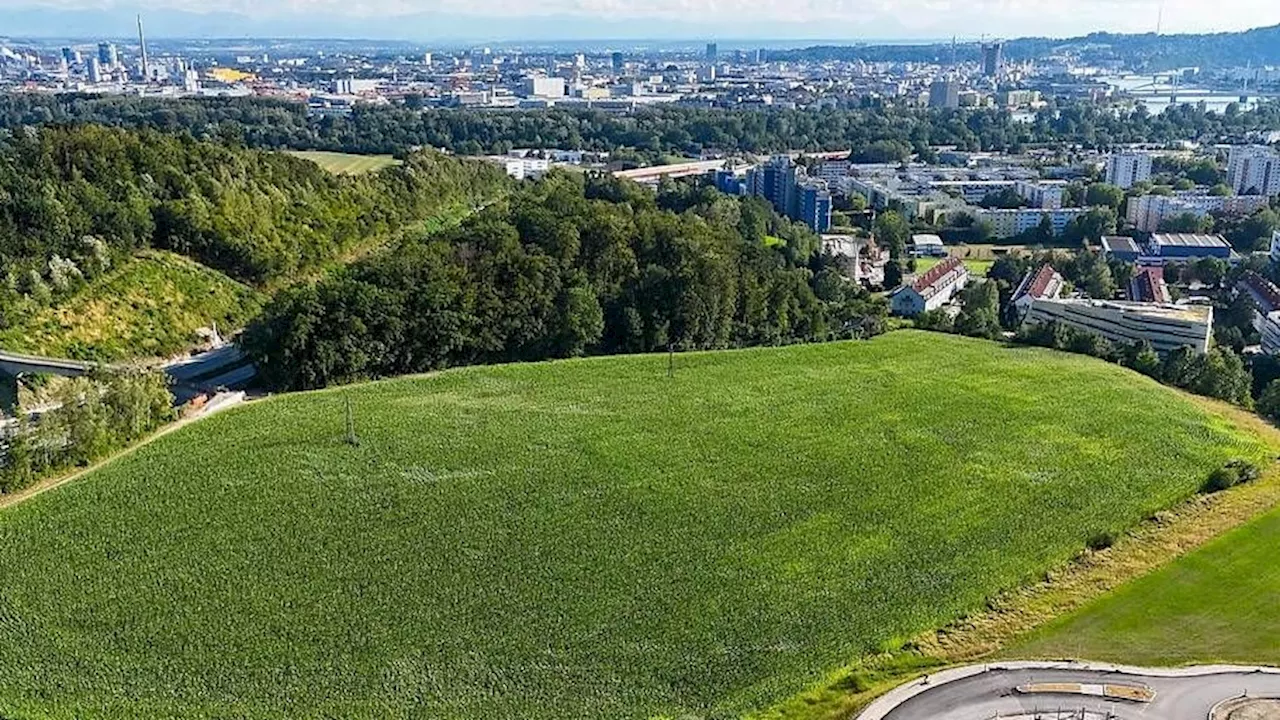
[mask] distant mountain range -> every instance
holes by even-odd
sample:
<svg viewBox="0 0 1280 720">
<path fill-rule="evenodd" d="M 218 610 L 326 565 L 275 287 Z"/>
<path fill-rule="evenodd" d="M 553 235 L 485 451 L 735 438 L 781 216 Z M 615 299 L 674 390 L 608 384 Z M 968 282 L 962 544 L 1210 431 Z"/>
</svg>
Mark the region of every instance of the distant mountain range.
<svg viewBox="0 0 1280 720">
<path fill-rule="evenodd" d="M 1117 62 L 1129 67 L 1153 71 L 1190 67 L 1200 68 L 1280 65 L 1280 25 L 1237 32 L 1205 34 L 1132 34 L 1098 33 L 1072 38 L 1029 37 L 1006 41 L 1003 50 L 1005 58 L 1011 60 L 1035 59 L 1068 52 L 1087 64 L 1104 65 Z M 836 44 L 777 51 L 770 55 L 777 59 L 806 60 L 851 60 L 949 63 L 953 56 L 961 62 L 980 59 L 981 43 L 970 42 L 953 46 L 950 42 L 925 44 L 881 44 L 858 46 Z"/>
</svg>

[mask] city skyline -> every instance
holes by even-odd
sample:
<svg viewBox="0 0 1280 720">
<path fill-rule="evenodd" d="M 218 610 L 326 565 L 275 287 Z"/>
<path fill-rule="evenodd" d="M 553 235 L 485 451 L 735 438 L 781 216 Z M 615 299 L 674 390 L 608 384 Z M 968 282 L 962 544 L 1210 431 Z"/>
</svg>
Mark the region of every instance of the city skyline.
<svg viewBox="0 0 1280 720">
<path fill-rule="evenodd" d="M 187 0 L 170 0 L 144 8 L 112 2 L 87 5 L 73 0 L 0 0 L 0 8 L 9 16 L 5 31 L 12 36 L 73 37 L 92 35 L 127 37 L 138 11 L 146 15 L 152 37 L 294 37 L 408 40 L 485 40 L 492 41 L 596 39 L 695 40 L 701 38 L 744 41 L 835 40 L 868 42 L 937 40 L 955 35 L 967 38 L 1036 36 L 1069 37 L 1100 31 L 1134 33 L 1161 31 L 1167 34 L 1231 31 L 1280 23 L 1280 7 L 1266 0 L 1226 0 L 1211 7 L 1191 0 L 1089 0 L 1069 6 L 1033 3 L 1025 0 L 987 0 L 963 5 L 919 0 L 859 4 L 846 0 L 789 4 L 784 8 L 757 0 L 722 0 L 706 3 L 671 0 L 626 4 L 611 0 L 508 0 L 480 7 L 451 0 L 369 0 L 340 4 L 329 0 L 296 0 L 290 3 L 229 2 L 215 12 Z"/>
</svg>

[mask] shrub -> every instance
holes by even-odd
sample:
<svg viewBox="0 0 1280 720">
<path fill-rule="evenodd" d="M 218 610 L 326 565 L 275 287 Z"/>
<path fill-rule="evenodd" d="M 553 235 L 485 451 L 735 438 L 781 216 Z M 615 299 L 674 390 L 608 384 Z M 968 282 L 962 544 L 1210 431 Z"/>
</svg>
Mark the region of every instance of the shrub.
<svg viewBox="0 0 1280 720">
<path fill-rule="evenodd" d="M 1210 494 L 1222 491 L 1240 484 L 1244 484 L 1257 479 L 1261 475 L 1258 467 L 1252 463 L 1242 460 L 1233 460 L 1214 470 L 1206 479 L 1202 487 L 1202 493 Z"/>
<path fill-rule="evenodd" d="M 1109 530 L 1094 533 L 1087 541 L 1087 546 L 1089 550 L 1096 551 L 1104 550 L 1113 546 L 1118 538 L 1117 533 Z"/>
</svg>

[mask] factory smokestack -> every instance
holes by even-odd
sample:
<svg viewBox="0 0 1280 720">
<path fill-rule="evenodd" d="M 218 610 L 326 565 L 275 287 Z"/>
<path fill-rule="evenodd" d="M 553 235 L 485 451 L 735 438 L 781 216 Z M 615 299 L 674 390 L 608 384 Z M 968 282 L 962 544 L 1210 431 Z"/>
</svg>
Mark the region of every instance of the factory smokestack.
<svg viewBox="0 0 1280 720">
<path fill-rule="evenodd" d="M 140 47 L 142 68 L 142 79 L 144 83 L 149 82 L 149 70 L 147 48 L 145 42 L 142 19 L 140 13 L 137 17 L 137 24 Z"/>
</svg>

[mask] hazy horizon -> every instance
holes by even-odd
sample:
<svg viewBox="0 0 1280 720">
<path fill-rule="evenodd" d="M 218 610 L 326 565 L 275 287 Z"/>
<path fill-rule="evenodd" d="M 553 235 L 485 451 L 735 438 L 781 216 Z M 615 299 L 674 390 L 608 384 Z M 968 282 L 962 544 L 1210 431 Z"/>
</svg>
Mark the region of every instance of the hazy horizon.
<svg viewBox="0 0 1280 720">
<path fill-rule="evenodd" d="M 3 37 L 60 38 L 133 37 L 135 13 L 143 13 L 149 36 L 158 39 L 262 38 L 267 39 L 336 39 L 429 42 L 434 41 L 539 42 L 587 40 L 674 43 L 717 40 L 727 47 L 765 42 L 928 42 L 958 36 L 969 40 L 985 37 L 1075 37 L 1093 32 L 1148 33 L 1160 28 L 1164 34 L 1223 32 L 1280 24 L 1280 4 L 1269 0 L 1226 0 L 1210 5 L 1194 0 L 1165 0 L 1163 10 L 1154 0 L 1080 0 L 1074 4 L 1033 2 L 1029 0 L 978 0 L 965 4 L 935 0 L 874 0 L 870 3 L 847 0 L 803 0 L 783 6 L 762 0 L 651 0 L 638 4 L 615 0 L 498 0 L 482 7 L 453 0 L 288 0 L 231 0 L 214 11 L 192 0 L 161 0 L 144 8 L 110 1 L 87 6 L 78 0 L 0 0 L 0 11 L 6 15 Z"/>
</svg>

